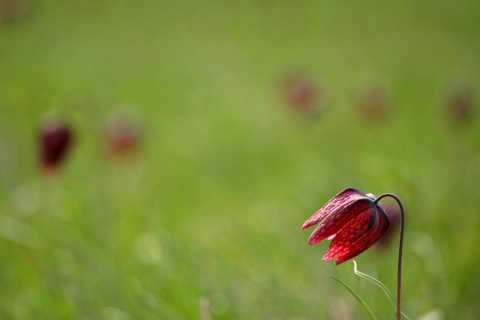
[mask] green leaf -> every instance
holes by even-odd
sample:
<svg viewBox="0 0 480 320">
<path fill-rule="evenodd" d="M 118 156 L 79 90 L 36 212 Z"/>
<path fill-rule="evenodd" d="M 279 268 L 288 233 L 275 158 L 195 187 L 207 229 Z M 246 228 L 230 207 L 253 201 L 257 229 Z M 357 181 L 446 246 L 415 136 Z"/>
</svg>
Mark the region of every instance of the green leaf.
<svg viewBox="0 0 480 320">
<path fill-rule="evenodd" d="M 337 281 L 341 284 L 348 290 L 350 291 L 350 292 L 362 306 L 366 311 L 370 317 L 371 319 L 376 320 L 378 320 L 377 319 L 371 310 L 368 306 L 358 294 L 346 284 L 340 280 L 332 276 L 329 276 L 333 279 Z"/>
</svg>

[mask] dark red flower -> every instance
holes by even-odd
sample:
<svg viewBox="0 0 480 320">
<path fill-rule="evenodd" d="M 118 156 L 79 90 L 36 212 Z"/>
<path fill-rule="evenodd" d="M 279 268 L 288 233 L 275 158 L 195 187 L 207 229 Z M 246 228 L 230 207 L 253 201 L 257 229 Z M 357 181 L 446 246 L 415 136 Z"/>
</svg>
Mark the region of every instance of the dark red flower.
<svg viewBox="0 0 480 320">
<path fill-rule="evenodd" d="M 365 194 L 353 188 L 349 188 L 342 191 L 330 200 L 319 210 L 303 224 L 302 229 L 303 230 L 320 222 L 307 241 L 310 245 L 315 244 L 326 238 L 332 241 L 323 259 L 325 261 L 336 258 L 335 265 L 339 264 L 353 258 L 366 250 L 379 240 L 388 228 L 390 223 L 388 217 L 385 212 L 375 200 L 373 196 Z"/>
<path fill-rule="evenodd" d="M 66 155 L 72 140 L 72 134 L 70 129 L 65 125 L 56 121 L 46 123 L 41 127 L 39 137 L 39 152 L 40 162 L 43 168 L 47 171 L 52 171 L 58 167 L 64 159 Z"/>
</svg>

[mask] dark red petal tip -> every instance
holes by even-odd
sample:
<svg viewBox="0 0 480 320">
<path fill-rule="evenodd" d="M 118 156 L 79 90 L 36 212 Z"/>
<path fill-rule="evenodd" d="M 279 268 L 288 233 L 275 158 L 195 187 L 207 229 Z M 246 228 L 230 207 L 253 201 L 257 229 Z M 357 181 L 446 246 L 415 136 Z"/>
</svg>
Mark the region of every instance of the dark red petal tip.
<svg viewBox="0 0 480 320">
<path fill-rule="evenodd" d="M 359 199 L 366 197 L 366 195 L 358 190 L 353 188 L 347 188 L 339 193 L 328 201 L 325 205 L 314 214 L 303 224 L 302 229 L 303 230 L 311 226 L 316 224 L 324 219 L 328 215 L 333 214 L 341 210 L 346 207 L 350 204 Z"/>
<path fill-rule="evenodd" d="M 309 244 L 314 244 L 319 242 L 324 239 L 336 234 L 342 230 L 345 230 L 346 226 L 352 226 L 353 221 L 360 215 L 365 212 L 369 212 L 376 207 L 374 203 L 370 198 L 364 198 L 357 200 L 345 207 L 341 207 L 326 217 L 318 227 L 314 230 L 309 239 Z"/>
</svg>

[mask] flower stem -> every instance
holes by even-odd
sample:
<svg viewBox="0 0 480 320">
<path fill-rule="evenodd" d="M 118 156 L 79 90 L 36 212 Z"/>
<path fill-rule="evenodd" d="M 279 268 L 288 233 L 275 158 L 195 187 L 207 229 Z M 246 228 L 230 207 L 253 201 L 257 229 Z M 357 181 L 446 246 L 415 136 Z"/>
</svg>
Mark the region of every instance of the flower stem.
<svg viewBox="0 0 480 320">
<path fill-rule="evenodd" d="M 401 285 L 402 263 L 403 244 L 404 232 L 404 209 L 401 200 L 395 195 L 390 193 L 386 193 L 379 196 L 375 201 L 377 204 L 382 198 L 386 197 L 390 197 L 396 200 L 400 208 L 401 214 L 401 223 L 400 232 L 399 247 L 398 254 L 397 275 L 396 301 L 396 311 L 395 315 L 397 320 L 401 320 L 402 315 L 401 308 Z"/>
</svg>

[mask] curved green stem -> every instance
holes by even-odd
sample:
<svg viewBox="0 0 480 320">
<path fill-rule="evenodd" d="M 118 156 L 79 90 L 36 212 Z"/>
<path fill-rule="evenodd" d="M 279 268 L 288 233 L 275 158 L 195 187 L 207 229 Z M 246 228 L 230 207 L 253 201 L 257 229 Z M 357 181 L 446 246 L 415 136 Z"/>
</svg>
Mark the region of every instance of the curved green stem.
<svg viewBox="0 0 480 320">
<path fill-rule="evenodd" d="M 377 204 L 382 198 L 386 197 L 390 197 L 396 200 L 400 208 L 401 214 L 401 225 L 400 230 L 399 249 L 398 254 L 397 275 L 396 301 L 396 311 L 395 315 L 397 320 L 401 320 L 402 313 L 401 310 L 401 285 L 402 263 L 403 244 L 404 232 L 404 209 L 401 200 L 395 195 L 390 193 L 386 193 L 379 196 L 375 201 Z"/>
</svg>

